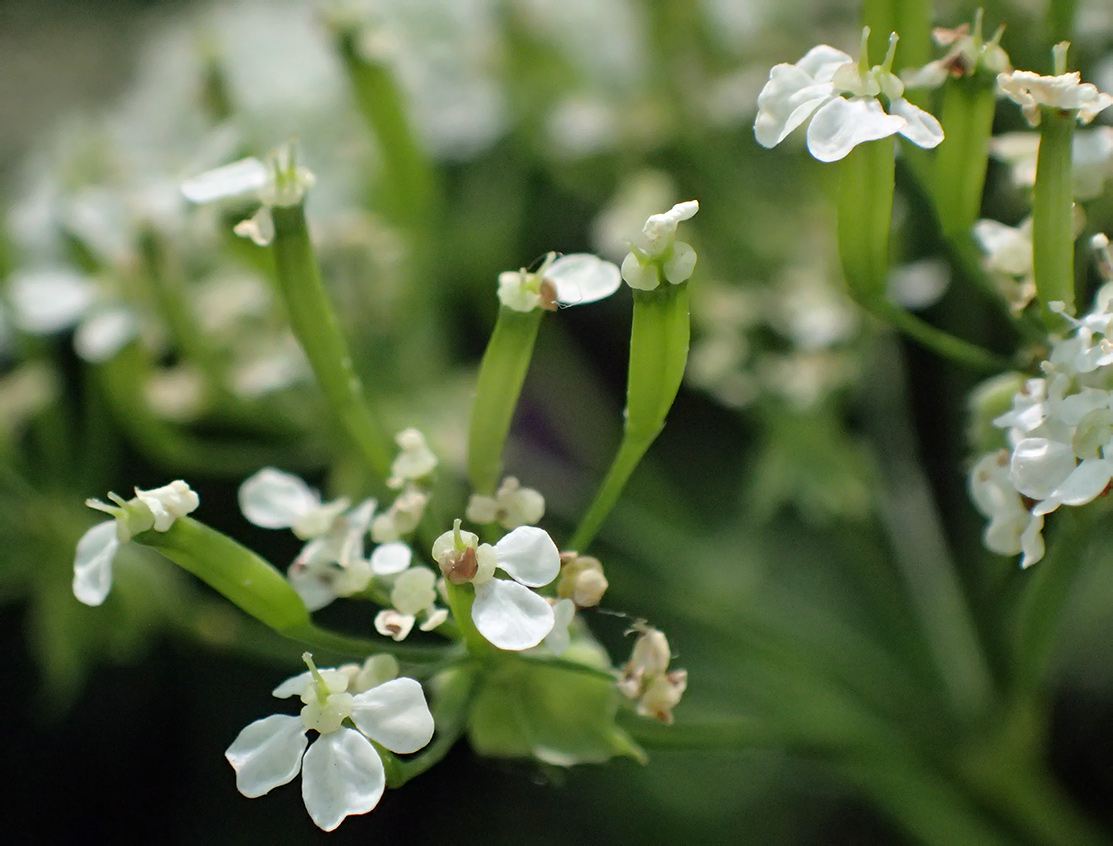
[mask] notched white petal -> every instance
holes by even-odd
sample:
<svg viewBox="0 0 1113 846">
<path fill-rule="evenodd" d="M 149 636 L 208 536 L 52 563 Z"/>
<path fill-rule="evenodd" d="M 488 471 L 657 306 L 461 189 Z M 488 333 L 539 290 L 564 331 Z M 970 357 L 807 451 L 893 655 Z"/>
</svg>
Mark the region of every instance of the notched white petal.
<svg viewBox="0 0 1113 846">
<path fill-rule="evenodd" d="M 255 721 L 243 729 L 224 755 L 236 772 L 237 787 L 243 795 L 252 798 L 264 795 L 275 787 L 288 783 L 296 776 L 301 768 L 302 756 L 308 742 L 304 726 L 300 717 L 277 714 Z"/>
<path fill-rule="evenodd" d="M 858 144 L 887 137 L 899 132 L 907 123 L 904 118 L 886 114 L 878 101 L 871 98 L 844 99 L 840 97 L 831 100 L 816 112 L 807 130 L 807 147 L 818 161 L 830 162 L 842 159 Z"/>
<path fill-rule="evenodd" d="M 325 831 L 332 831 L 349 815 L 368 813 L 377 805 L 385 789 L 385 773 L 382 762 L 369 740 L 355 730 L 342 728 L 337 731 L 319 737 L 306 752 L 302 765 L 302 792 L 307 811 L 316 825 Z"/>
<path fill-rule="evenodd" d="M 529 526 L 522 526 L 510 532 L 495 544 L 498 566 L 519 582 L 530 587 L 539 587 L 549 584 L 559 575 L 560 569 L 559 551 L 547 532 L 537 527 Z"/>
<path fill-rule="evenodd" d="M 497 579 L 492 580 L 475 586 L 475 600 L 472 610 L 473 621 L 482 635 L 496 647 L 511 651 L 521 651 L 538 645 L 551 631 L 555 621 L 553 609 L 545 599 L 526 587 L 513 581 Z"/>
<path fill-rule="evenodd" d="M 111 588 L 112 582 L 112 564 L 119 547 L 115 520 L 109 520 L 93 526 L 82 536 L 77 545 L 74 566 L 73 589 L 76 598 L 86 605 L 99 606 L 104 602 Z"/>
<path fill-rule="evenodd" d="M 182 194 L 191 202 L 201 204 L 253 194 L 262 190 L 268 185 L 272 177 L 270 170 L 260 159 L 250 157 L 206 172 L 185 181 L 181 186 Z"/>
<path fill-rule="evenodd" d="M 415 752 L 429 743 L 434 733 L 434 721 L 420 683 L 411 678 L 404 677 L 388 681 L 354 697 L 351 713 L 351 717 L 356 726 L 367 736 L 394 752 L 404 754 Z"/>
<path fill-rule="evenodd" d="M 298 477 L 267 466 L 243 482 L 239 490 L 239 505 L 246 519 L 259 527 L 272 529 L 289 528 L 302 517 L 321 505 L 320 497 Z"/>
<path fill-rule="evenodd" d="M 558 302 L 563 305 L 571 305 L 591 303 L 610 296 L 621 286 L 621 273 L 616 265 L 591 254 L 569 254 L 555 260 L 545 272 L 544 278 L 554 285 Z"/>
</svg>

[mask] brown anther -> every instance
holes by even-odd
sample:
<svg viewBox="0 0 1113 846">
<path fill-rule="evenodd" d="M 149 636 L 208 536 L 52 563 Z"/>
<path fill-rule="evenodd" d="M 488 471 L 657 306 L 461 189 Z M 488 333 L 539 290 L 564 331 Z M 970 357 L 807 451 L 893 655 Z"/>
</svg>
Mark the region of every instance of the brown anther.
<svg viewBox="0 0 1113 846">
<path fill-rule="evenodd" d="M 560 553 L 559 556 L 561 565 L 564 565 L 578 557 L 578 552 L 574 551 L 566 551 Z"/>
<path fill-rule="evenodd" d="M 539 287 L 540 305 L 544 310 L 555 311 L 558 309 L 559 303 L 555 286 L 547 279 L 542 279 Z"/>
<path fill-rule="evenodd" d="M 457 585 L 466 583 L 476 576 L 478 568 L 478 562 L 475 547 L 468 547 L 458 554 L 449 557 L 440 567 L 442 574 L 450 582 Z"/>
</svg>

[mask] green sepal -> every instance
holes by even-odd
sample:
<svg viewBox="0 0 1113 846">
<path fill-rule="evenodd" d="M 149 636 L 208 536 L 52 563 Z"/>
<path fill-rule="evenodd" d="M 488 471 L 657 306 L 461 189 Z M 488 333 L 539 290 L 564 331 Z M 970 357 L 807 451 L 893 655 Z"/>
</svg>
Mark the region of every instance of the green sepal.
<svg viewBox="0 0 1113 846">
<path fill-rule="evenodd" d="M 467 727 L 469 741 L 476 753 L 496 757 L 532 757 L 549 765 L 566 766 L 583 763 L 602 763 L 616 756 L 627 756 L 645 762 L 645 753 L 615 722 L 621 697 L 614 681 L 551 664 L 510 659 L 494 664 L 484 675 L 472 701 Z M 581 658 L 571 646 L 565 655 L 570 661 Z M 593 667 L 597 665 L 597 656 L 593 650 L 587 656 Z"/>
<path fill-rule="evenodd" d="M 172 561 L 199 578 L 249 615 L 278 631 L 308 625 L 309 613 L 302 599 L 282 574 L 258 555 L 222 533 L 188 517 L 177 518 L 167 532 L 149 531 L 136 535 L 133 540 L 158 551 Z"/>
</svg>

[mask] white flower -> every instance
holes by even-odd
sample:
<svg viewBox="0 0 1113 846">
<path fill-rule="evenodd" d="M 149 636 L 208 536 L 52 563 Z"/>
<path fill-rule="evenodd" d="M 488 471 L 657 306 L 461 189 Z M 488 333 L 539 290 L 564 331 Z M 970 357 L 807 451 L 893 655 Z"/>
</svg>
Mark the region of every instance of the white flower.
<svg viewBox="0 0 1113 846">
<path fill-rule="evenodd" d="M 393 608 L 381 610 L 375 620 L 375 628 L 380 633 L 400 642 L 407 636 L 418 619 L 422 620 L 418 627 L 423 631 L 431 631 L 447 619 L 448 613 L 446 609 L 438 608 L 435 603 L 437 598 L 436 575 L 428 567 L 416 566 L 408 569 L 397 576 L 391 589 L 390 597 Z"/>
<path fill-rule="evenodd" d="M 537 272 L 530 272 L 523 268 L 518 271 L 505 271 L 498 276 L 498 298 L 504 307 L 521 312 L 530 312 L 539 307 L 554 311 L 557 307 L 595 302 L 613 294 L 622 283 L 617 265 L 593 255 L 582 253 L 559 256 L 555 253 L 549 253 Z"/>
<path fill-rule="evenodd" d="M 1103 193 L 1106 181 L 1113 172 L 1113 127 L 1101 126 L 1086 130 L 1075 131 L 1072 136 L 1072 154 L 1071 158 L 1073 193 L 1074 198 L 1079 201 L 1094 200 Z M 990 154 L 1009 165 L 1014 183 L 1021 187 L 1031 188 L 1035 183 L 1039 136 L 1036 132 L 1012 132 L 990 138 Z"/>
<path fill-rule="evenodd" d="M 421 520 L 429 500 L 429 494 L 413 485 L 408 485 L 396 498 L 387 511 L 376 515 L 372 522 L 371 529 L 372 539 L 377 543 L 387 543 L 397 541 L 415 531 Z"/>
<path fill-rule="evenodd" d="M 237 224 L 234 229 L 236 234 L 250 239 L 261 246 L 269 245 L 275 236 L 271 208 L 292 206 L 301 202 L 305 193 L 315 182 L 314 176 L 306 169 L 296 164 L 296 151 L 291 143 L 269 153 L 266 162 L 250 157 L 206 172 L 184 182 L 181 187 L 182 194 L 193 203 L 204 204 L 231 199 L 252 197 L 260 202 L 260 208 L 252 217 Z"/>
<path fill-rule="evenodd" d="M 393 489 L 400 489 L 409 481 L 416 481 L 429 475 L 437 466 L 438 460 L 435 454 L 430 450 L 422 433 L 414 428 L 408 428 L 398 433 L 395 438 L 400 450 L 391 467 L 391 477 L 386 484 Z"/>
<path fill-rule="evenodd" d="M 225 754 L 236 773 L 237 788 L 245 797 L 256 798 L 302 774 L 302 793 L 306 808 L 316 825 L 327 832 L 336 828 L 348 815 L 367 813 L 378 804 L 386 785 L 385 769 L 373 742 L 401 755 L 415 752 L 429 743 L 434 731 L 434 722 L 420 684 L 412 678 L 397 678 L 355 694 L 348 692 L 353 676 L 341 669 L 316 670 L 307 652 L 304 657 L 311 670 L 288 680 L 275 689 L 274 696 L 284 698 L 299 694 L 304 705 L 300 717 L 277 714 L 252 723 L 242 730 Z M 306 738 L 309 728 L 320 734 L 311 746 Z M 349 720 L 356 728 L 344 725 Z"/>
<path fill-rule="evenodd" d="M 1033 266 L 1032 221 L 1029 216 L 1016 227 L 1011 227 L 997 221 L 986 219 L 977 220 L 972 233 L 985 255 L 984 266 L 1012 311 L 1017 314 L 1023 311 L 1036 295 Z"/>
<path fill-rule="evenodd" d="M 771 149 L 811 117 L 807 133 L 807 146 L 813 157 L 824 162 L 841 160 L 858 144 L 900 134 L 920 147 L 933 148 L 943 140 L 942 128 L 933 116 L 902 98 L 904 85 L 890 70 L 897 40 L 895 32 L 890 38 L 889 54 L 881 65 L 865 68 L 866 45 L 869 29 L 865 28 L 862 35 L 862 61 L 856 64 L 848 54 L 826 45 L 814 47 L 796 64 L 779 64 L 771 70 L 769 79 L 758 98 L 758 113 L 755 123 L 755 138 L 763 146 Z M 888 102 L 888 113 L 878 99 L 882 95 Z"/>
<path fill-rule="evenodd" d="M 643 228 L 641 243 L 633 243 L 621 266 L 621 277 L 633 288 L 640 290 L 652 290 L 658 287 L 662 277 L 672 284 L 679 284 L 690 278 L 696 264 L 697 256 L 690 244 L 675 239 L 679 222 L 691 219 L 699 210 L 698 201 L 692 200 L 676 204 L 666 212 L 649 216 Z"/>
<path fill-rule="evenodd" d="M 544 496 L 534 489 L 521 487 L 517 477 L 505 477 L 494 497 L 474 494 L 470 497 L 465 516 L 469 521 L 479 524 L 499 523 L 502 527 L 511 530 L 524 525 L 536 525 L 544 515 L 545 505 Z"/>
<path fill-rule="evenodd" d="M 1012 70 L 1010 59 L 999 43 L 1004 31 L 1003 24 L 988 42 L 984 40 L 982 32 L 983 11 L 979 8 L 976 13 L 972 34 L 970 24 L 964 24 L 954 29 L 938 28 L 932 29 L 932 37 L 938 46 L 950 48 L 946 56 L 914 71 L 902 72 L 901 77 L 907 87 L 939 87 L 949 78 L 971 77 L 981 69 L 996 74 Z"/>
<path fill-rule="evenodd" d="M 997 79 L 999 90 L 1007 97 L 1020 106 L 1029 124 L 1034 127 L 1039 125 L 1041 118 L 1040 111 L 1041 107 L 1074 112 L 1078 121 L 1084 125 L 1090 123 L 1098 113 L 1113 104 L 1113 96 L 1099 91 L 1092 83 L 1081 83 L 1079 72 L 1065 72 L 1066 58 L 1069 42 L 1063 41 L 1052 48 L 1056 75 L 1046 76 L 1026 71 L 1016 71 L 1000 74 Z"/>
<path fill-rule="evenodd" d="M 453 530 L 443 534 L 433 543 L 432 556 L 446 579 L 457 586 L 470 582 L 476 592 L 471 614 L 475 626 L 485 638 L 500 649 L 519 651 L 537 646 L 550 632 L 554 624 L 554 612 L 548 601 L 530 589 L 549 585 L 560 572 L 560 557 L 556 545 L 545 531 L 537 527 L 523 526 L 510 532 L 494 545 L 480 544 L 475 534 L 461 531 L 458 519 Z M 511 579 L 496 578 L 496 569 L 502 569 Z"/>
<path fill-rule="evenodd" d="M 177 480 L 165 486 L 149 490 L 135 489 L 136 496 L 128 502 L 111 492 L 108 496 L 116 505 L 110 505 L 94 499 L 87 500 L 86 505 L 113 515 L 114 519 L 100 523 L 90 528 L 77 543 L 74 563 L 73 593 L 78 600 L 87 605 L 98 606 L 104 602 L 112 586 L 112 564 L 120 545 L 129 541 L 133 535 L 150 530 L 166 532 L 177 519 L 190 513 L 199 506 L 199 497 L 183 480 Z"/>
<path fill-rule="evenodd" d="M 267 466 L 244 481 L 239 490 L 238 497 L 241 510 L 246 518 L 255 525 L 268 529 L 290 528 L 299 539 L 305 540 L 325 534 L 339 515 L 349 508 L 350 503 L 345 497 L 323 504 L 319 494 L 297 476 Z"/>
<path fill-rule="evenodd" d="M 365 545 L 376 503 L 372 500 L 367 500 L 351 510 L 336 516 L 325 532 L 309 540 L 289 568 L 288 578 L 311 612 L 324 607 L 338 597 L 350 596 L 368 588 L 373 574 L 378 575 L 380 570 L 390 572 L 396 567 L 403 569 L 409 564 L 410 550 L 403 544 L 389 545 L 377 548 L 369 561 L 364 556 Z"/>
<path fill-rule="evenodd" d="M 986 548 L 1000 555 L 1015 555 L 1023 553 L 1021 565 L 1027 567 L 1041 559 L 1044 553 L 1042 535 L 1043 517 L 1029 512 L 1011 481 L 1009 473 L 1009 456 L 1007 451 L 986 455 L 976 463 L 970 474 L 970 493 L 977 510 L 990 520 L 983 535 Z"/>
<path fill-rule="evenodd" d="M 106 300 L 94 280 L 66 268 L 42 268 L 17 272 L 9 278 L 7 286 L 14 324 L 23 331 L 37 335 L 45 335 L 75 328 L 74 349 L 83 360 L 92 363 L 101 363 L 110 359 L 138 334 L 139 322 L 132 310 Z"/>
</svg>

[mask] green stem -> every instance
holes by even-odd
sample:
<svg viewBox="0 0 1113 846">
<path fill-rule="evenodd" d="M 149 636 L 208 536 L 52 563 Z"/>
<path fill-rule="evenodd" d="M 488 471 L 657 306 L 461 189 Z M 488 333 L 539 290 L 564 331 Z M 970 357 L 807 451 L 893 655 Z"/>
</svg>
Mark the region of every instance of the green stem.
<svg viewBox="0 0 1113 846">
<path fill-rule="evenodd" d="M 388 217 L 411 231 L 428 225 L 430 211 L 436 194 L 434 171 L 420 141 L 411 125 L 402 93 L 391 70 L 385 62 L 372 62 L 360 55 L 356 43 L 356 29 L 345 29 L 338 33 L 340 55 L 354 90 L 358 108 L 377 139 L 382 165 L 376 199 Z"/>
<path fill-rule="evenodd" d="M 377 640 L 346 635 L 317 627 L 311 621 L 303 624 L 278 630 L 283 636 L 310 647 L 327 651 L 340 656 L 362 660 L 371 655 L 385 653 L 392 655 L 404 664 L 423 665 L 442 661 L 446 654 L 446 648 L 438 646 L 405 645 L 385 640 Z"/>
<path fill-rule="evenodd" d="M 618 451 L 596 495 L 570 541 L 569 548 L 582 551 L 588 547 L 617 501 L 629 478 L 660 432 L 681 384 L 688 355 L 690 331 L 688 282 L 672 285 L 663 280 L 653 291 L 634 290 L 634 299 L 624 432 Z"/>
<path fill-rule="evenodd" d="M 1041 108 L 1040 138 L 1035 185 L 1033 191 L 1032 231 L 1033 245 L 1033 265 L 1037 294 L 1044 306 L 1057 300 L 1065 303 L 1068 312 L 1073 314 L 1075 297 L 1072 156 L 1071 146 L 1075 117 L 1072 112 L 1063 112 L 1049 108 Z"/>
<path fill-rule="evenodd" d="M 871 65 L 881 64 L 886 54 L 888 37 L 891 32 L 897 32 L 900 38 L 893 68 L 895 72 L 905 68 L 922 66 L 932 59 L 931 29 L 932 4 L 926 0 L 863 0 L 862 24 L 871 28 L 869 59 Z"/>
<path fill-rule="evenodd" d="M 872 304 L 884 300 L 888 270 L 892 201 L 895 182 L 895 151 L 893 138 L 886 138 L 857 145 L 840 163 L 837 208 L 837 234 L 839 253 L 847 283 L 854 298 L 868 307 Z"/>
<path fill-rule="evenodd" d="M 942 234 L 947 240 L 961 243 L 969 237 L 975 222 L 979 219 L 989 151 L 989 144 L 996 103 L 995 79 L 987 74 L 980 74 L 948 80 L 945 86 L 940 121 L 946 138 L 936 151 L 931 192 Z"/>
<path fill-rule="evenodd" d="M 998 372 L 1011 366 L 1009 360 L 972 343 L 968 342 L 930 324 L 887 300 L 880 300 L 864 306 L 873 314 L 890 324 L 913 340 L 943 357 L 976 370 Z"/>
<path fill-rule="evenodd" d="M 1073 39 L 1074 24 L 1077 0 L 1048 0 L 1046 15 L 1046 31 L 1050 46 L 1063 41 L 1069 41 Z"/>
<path fill-rule="evenodd" d="M 394 448 L 367 402 L 360 379 L 354 368 L 349 350 L 330 304 L 319 274 L 306 225 L 303 204 L 288 207 L 275 207 L 272 211 L 275 228 L 273 248 L 278 286 L 286 304 L 291 325 L 309 360 L 321 389 L 333 411 L 356 444 L 371 470 L 382 482 L 388 477 Z"/>
<path fill-rule="evenodd" d="M 1082 567 L 1090 523 L 1085 514 L 1073 508 L 1063 508 L 1057 513 L 1054 539 L 1048 555 L 1022 576 L 1026 582 L 1016 611 L 1013 656 L 1013 683 L 1015 701 L 1028 701 L 1037 696 L 1051 661 L 1065 603 Z"/>
<path fill-rule="evenodd" d="M 504 307 L 500 307 L 495 327 L 480 365 L 477 379 L 476 394 L 469 425 L 468 460 L 468 478 L 474 492 L 490 496 L 495 492 L 502 474 L 502 454 L 528 368 L 544 311 L 539 308 L 529 312 L 520 312 Z"/>
</svg>

